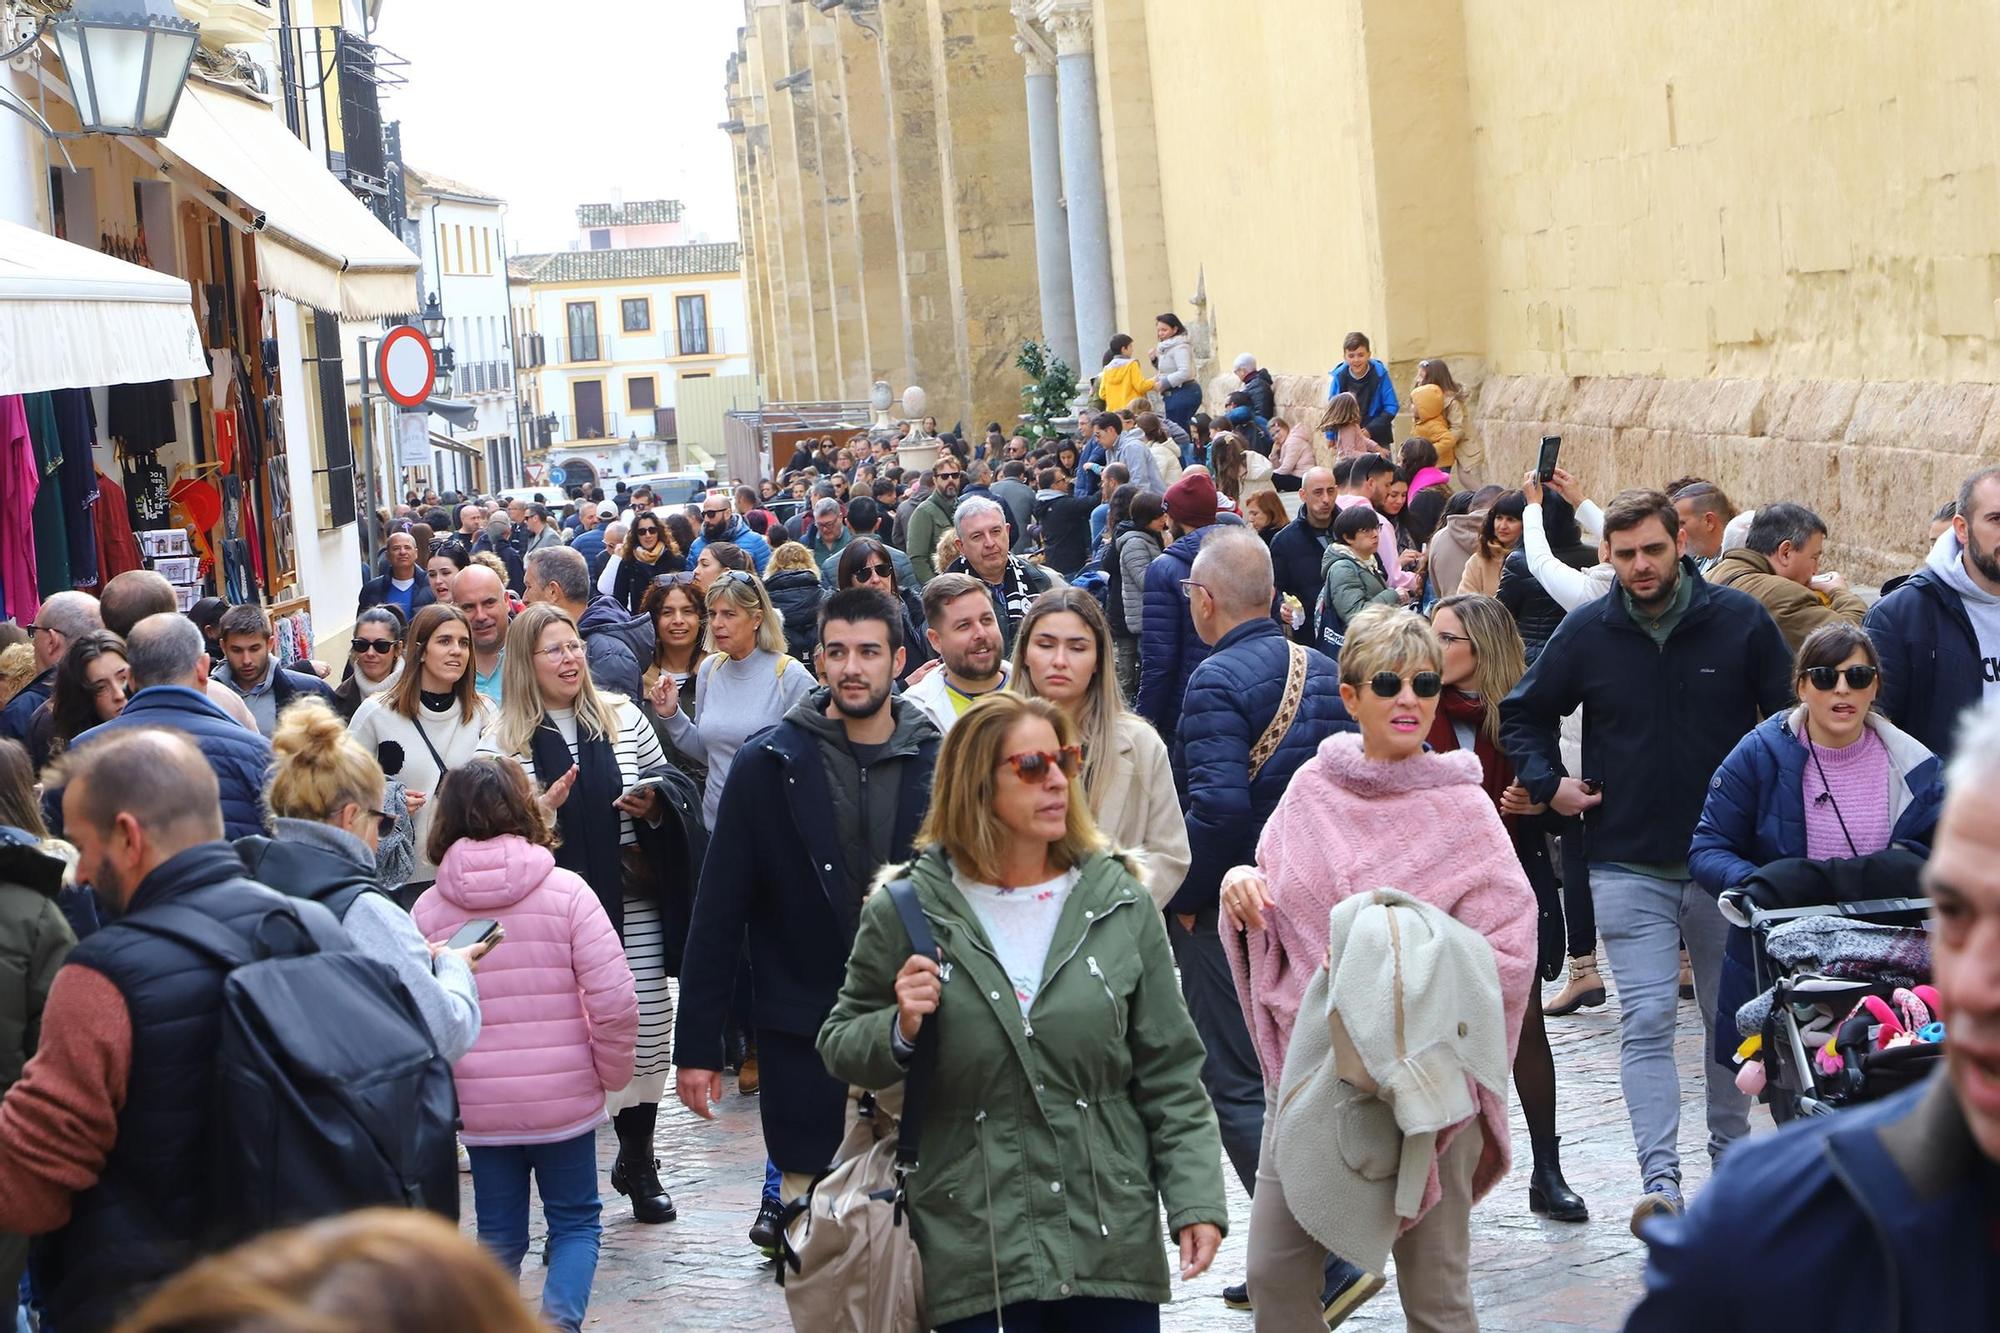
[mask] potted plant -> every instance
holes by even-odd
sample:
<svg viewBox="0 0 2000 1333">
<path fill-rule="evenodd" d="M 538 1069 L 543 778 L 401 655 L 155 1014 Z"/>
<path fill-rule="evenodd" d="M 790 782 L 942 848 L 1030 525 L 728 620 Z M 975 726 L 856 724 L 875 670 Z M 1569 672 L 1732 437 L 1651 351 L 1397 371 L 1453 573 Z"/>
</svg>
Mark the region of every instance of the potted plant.
<svg viewBox="0 0 2000 1333">
<path fill-rule="evenodd" d="M 1023 344 L 1014 364 L 1030 378 L 1020 391 L 1024 409 L 1021 418 L 1024 433 L 1033 443 L 1068 433 L 1059 423 L 1072 417 L 1071 400 L 1076 396 L 1079 385 L 1078 373 L 1060 358 L 1046 342 L 1027 341 Z"/>
</svg>

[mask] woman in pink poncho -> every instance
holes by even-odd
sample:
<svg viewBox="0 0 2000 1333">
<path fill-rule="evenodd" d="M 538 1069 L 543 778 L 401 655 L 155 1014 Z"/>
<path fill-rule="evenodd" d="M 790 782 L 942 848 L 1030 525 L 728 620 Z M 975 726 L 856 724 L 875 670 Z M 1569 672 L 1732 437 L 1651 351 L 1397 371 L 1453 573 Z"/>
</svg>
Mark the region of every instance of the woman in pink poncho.
<svg viewBox="0 0 2000 1333">
<path fill-rule="evenodd" d="M 1428 623 L 1409 611 L 1379 606 L 1354 617 L 1340 659 L 1342 699 L 1361 732 L 1330 736 L 1295 775 L 1260 837 L 1257 867 L 1236 867 L 1222 880 L 1221 911 L 1236 928 L 1221 931 L 1268 1090 L 1265 1131 L 1249 1233 L 1248 1278 L 1258 1331 L 1312 1328 L 1321 1315 L 1318 1296 L 1325 1251 L 1292 1217 L 1271 1151 L 1275 1094 L 1305 987 L 1328 953 L 1328 912 L 1346 897 L 1387 885 L 1430 903 L 1487 938 L 1493 948 L 1503 995 L 1508 1060 L 1515 1054 L 1536 955 L 1536 901 L 1471 754 L 1427 752 L 1425 746 L 1441 693 L 1442 647 Z M 1418 1216 L 1405 1222 L 1393 1249 L 1401 1301 L 1411 1330 L 1476 1328 L 1468 1275 L 1467 1219 L 1471 1205 L 1508 1172 L 1510 1149 L 1505 1099 L 1480 1087 L 1478 1114 L 1440 1133 Z"/>
</svg>

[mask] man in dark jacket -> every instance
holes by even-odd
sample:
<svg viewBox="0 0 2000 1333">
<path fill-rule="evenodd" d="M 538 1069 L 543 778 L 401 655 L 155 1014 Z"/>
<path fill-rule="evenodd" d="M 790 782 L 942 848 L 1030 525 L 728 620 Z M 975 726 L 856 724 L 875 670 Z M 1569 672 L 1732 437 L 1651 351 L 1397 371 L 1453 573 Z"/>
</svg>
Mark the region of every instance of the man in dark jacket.
<svg viewBox="0 0 2000 1333">
<path fill-rule="evenodd" d="M 269 741 L 231 717 L 205 696 L 209 659 L 201 630 L 179 613 L 163 613 L 141 619 L 126 638 L 131 696 L 120 716 L 80 734 L 69 749 L 82 750 L 102 738 L 135 727 L 169 728 L 185 733 L 196 742 L 218 785 L 226 837 L 235 838 L 264 832 L 262 794 L 273 756 Z M 59 820 L 61 809 L 58 798 L 45 804 Z"/>
<path fill-rule="evenodd" d="M 655 640 L 649 617 L 627 613 L 613 598 L 593 591 L 584 558 L 572 548 L 553 546 L 531 552 L 525 562 L 526 582 L 525 603 L 547 602 L 558 606 L 577 623 L 592 680 L 600 689 L 614 691 L 636 702 L 642 698 L 643 671 L 652 664 Z"/>
<path fill-rule="evenodd" d="M 1291 632 L 1294 641 L 1309 647 L 1320 647 L 1315 611 L 1323 584 L 1321 572 L 1325 550 L 1333 542 L 1332 529 L 1338 490 L 1332 471 L 1316 466 L 1301 474 L 1301 507 L 1293 520 L 1281 528 L 1270 544 L 1277 594 L 1295 597 L 1303 610 L 1303 622 Z"/>
<path fill-rule="evenodd" d="M 415 539 L 408 533 L 394 533 L 387 538 L 385 545 L 389 568 L 387 572 L 364 583 L 357 603 L 357 615 L 376 605 L 393 605 L 402 616 L 406 628 L 414 618 L 415 612 L 435 602 L 435 595 L 429 579 L 419 566 Z"/>
<path fill-rule="evenodd" d="M 525 576 L 522 555 L 515 540 L 512 520 L 502 511 L 486 519 L 483 532 L 472 544 L 468 555 L 473 556 L 483 553 L 490 553 L 500 560 L 508 572 L 506 585 L 518 595 L 523 591 Z"/>
<path fill-rule="evenodd" d="M 1276 414 L 1274 382 L 1269 370 L 1259 366 L 1254 355 L 1245 352 L 1237 357 L 1234 364 L 1234 372 L 1239 381 L 1255 420 L 1265 427 Z"/>
<path fill-rule="evenodd" d="M 1791 1327 L 1924 1330 L 1991 1328 L 2000 1296 L 1994 1275 L 1992 1221 L 2000 1201 L 2000 1106 L 1994 1070 L 2000 1066 L 2000 804 L 2000 709 L 1990 704 L 1969 717 L 1948 774 L 1944 811 L 1923 880 L 1933 906 L 1933 975 L 1951 1030 L 1942 1069 L 1917 1086 L 1873 1104 L 1795 1123 L 1735 1148 L 1685 1217 L 1657 1221 L 1643 1234 L 1650 1247 L 1645 1294 L 1626 1326 L 1633 1333 L 1749 1327 L 1740 1289 L 1718 1277 L 1755 1255 L 1757 1292 Z"/>
<path fill-rule="evenodd" d="M 1014 634 L 1031 601 L 1039 594 L 1065 582 L 1053 569 L 1011 555 L 1005 507 L 990 496 L 968 496 L 957 504 L 953 519 L 962 554 L 947 572 L 965 573 L 982 580 L 992 598 L 1003 637 L 1003 653 L 1012 652 Z"/>
<path fill-rule="evenodd" d="M 60 591 L 43 600 L 34 622 L 29 627 L 37 674 L 0 711 L 0 735 L 29 745 L 29 723 L 51 693 L 56 668 L 71 641 L 103 625 L 97 599 L 79 591 Z M 30 753 L 30 757 L 38 769 L 48 755 Z"/>
<path fill-rule="evenodd" d="M 825 686 L 817 689 L 740 752 L 727 775 L 696 897 L 683 968 L 674 1057 L 681 1102 L 705 1119 L 722 1093 L 723 1031 L 734 993 L 737 962 L 747 946 L 754 996 L 752 1012 L 762 1084 L 760 1106 L 768 1156 L 784 1177 L 781 1190 L 768 1185 L 751 1240 L 765 1246 L 776 1240 L 781 1199 L 797 1198 L 831 1159 L 845 1130 L 846 1086 L 826 1074 L 814 1044 L 842 984 L 864 893 L 879 868 L 908 859 L 927 804 L 940 733 L 922 709 L 891 694 L 903 661 L 901 609 L 877 591 L 859 586 L 832 594 L 822 609 L 819 631 Z"/>
<path fill-rule="evenodd" d="M 40 839 L 22 829 L 0 826 L 0 1096 L 18 1080 L 28 1059 L 35 1053 L 47 997 L 57 972 L 76 940 L 57 901 L 67 866 L 61 858 L 43 849 Z M 0 1232 L 0 1330 L 15 1326 L 16 1294 L 29 1249 L 26 1236 Z"/>
<path fill-rule="evenodd" d="M 1210 649 L 1196 633 L 1180 583 L 1189 575 L 1199 547 L 1216 524 L 1217 499 L 1213 482 L 1203 473 L 1181 477 L 1166 493 L 1166 506 L 1174 539 L 1147 568 L 1143 594 L 1143 619 L 1140 653 L 1140 685 L 1136 710 L 1152 724 L 1178 756 L 1177 732 L 1187 681 Z"/>
<path fill-rule="evenodd" d="M 1990 467 L 1973 474 L 1962 484 L 1951 530 L 1938 537 L 1923 568 L 1877 602 L 1867 613 L 1863 624 L 1875 644 L 1882 666 L 1879 706 L 1890 719 L 1942 758 L 1953 754 L 1957 719 L 1972 704 L 2000 697 L 2000 467 Z"/>
<path fill-rule="evenodd" d="M 1677 1134 L 1682 1094 L 1672 1051 L 1681 940 L 1686 942 L 1711 1039 L 1726 928 L 1712 898 L 1689 874 L 1687 854 L 1712 776 L 1745 733 L 1791 701 L 1791 655 L 1769 613 L 1747 593 L 1706 583 L 1682 552 L 1678 516 L 1672 502 L 1658 492 L 1627 492 L 1605 511 L 1604 536 L 1619 586 L 1565 618 L 1525 677 L 1502 704 L 1503 741 L 1528 801 L 1584 821 L 1584 842 L 1597 922 L 1620 987 L 1621 1075 L 1645 1188 L 1632 1219 L 1682 1211 Z M 1733 1070 L 1704 1061 L 1711 1157 L 1717 1158 L 1748 1131 L 1748 1098 L 1735 1087 Z M 1558 750 L 1559 719 L 1579 706 L 1583 709 L 1583 774 L 1565 776 Z"/>
<path fill-rule="evenodd" d="M 230 607 L 219 622 L 219 637 L 225 652 L 224 661 L 215 665 L 210 677 L 229 686 L 243 701 L 266 739 L 275 733 L 278 716 L 297 697 L 317 697 L 333 707 L 333 690 L 311 671 L 291 671 L 279 665 L 275 629 L 261 606 L 247 603 Z"/>
<path fill-rule="evenodd" d="M 170 904 L 205 915 L 246 940 L 270 914 L 291 915 L 324 947 L 346 948 L 345 934 L 319 904 L 285 897 L 248 879 L 224 832 L 212 770 L 186 739 L 151 727 L 127 728 L 64 755 L 65 828 L 80 854 L 76 877 L 118 910 L 118 916 L 71 952 L 49 991 L 39 1049 L 0 1106 L 0 1231 L 45 1235 L 35 1266 L 52 1327 L 67 1330 L 107 1329 L 145 1290 L 197 1258 L 210 1179 L 211 1077 L 223 1016 L 225 971 L 188 946 L 144 928 L 154 912 Z"/>
<path fill-rule="evenodd" d="M 938 539 L 951 527 L 964 476 L 964 466 L 953 456 L 941 453 L 929 476 L 929 490 L 905 517 L 899 509 L 899 528 L 905 538 L 905 550 L 919 579 L 925 584 L 939 572 L 934 560 Z"/>
</svg>

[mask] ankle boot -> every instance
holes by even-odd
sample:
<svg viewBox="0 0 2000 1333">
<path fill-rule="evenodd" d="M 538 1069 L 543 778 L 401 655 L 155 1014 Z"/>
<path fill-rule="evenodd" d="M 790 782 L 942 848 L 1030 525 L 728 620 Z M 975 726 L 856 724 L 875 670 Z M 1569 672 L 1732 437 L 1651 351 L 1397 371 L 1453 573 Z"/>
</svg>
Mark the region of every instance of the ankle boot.
<svg viewBox="0 0 2000 1333">
<path fill-rule="evenodd" d="M 1600 1007 L 1606 1002 L 1606 989 L 1597 969 L 1596 950 L 1587 955 L 1570 957 L 1568 961 L 1569 979 L 1563 989 L 1554 997 L 1542 1003 L 1544 1016 L 1563 1016 L 1575 1012 L 1579 1007 Z"/>
<path fill-rule="evenodd" d="M 1583 1222 L 1588 1220 L 1587 1205 L 1566 1183 L 1561 1170 L 1559 1157 L 1560 1136 L 1553 1136 L 1546 1140 L 1532 1138 L 1533 1163 L 1528 1192 L 1530 1211 L 1556 1221 Z"/>
<path fill-rule="evenodd" d="M 658 1159 L 652 1154 L 652 1141 L 657 1112 L 657 1104 L 644 1103 L 621 1111 L 612 1118 L 620 1146 L 610 1181 L 613 1191 L 631 1198 L 634 1219 L 643 1223 L 666 1223 L 677 1219 L 677 1210 L 658 1177 Z"/>
</svg>

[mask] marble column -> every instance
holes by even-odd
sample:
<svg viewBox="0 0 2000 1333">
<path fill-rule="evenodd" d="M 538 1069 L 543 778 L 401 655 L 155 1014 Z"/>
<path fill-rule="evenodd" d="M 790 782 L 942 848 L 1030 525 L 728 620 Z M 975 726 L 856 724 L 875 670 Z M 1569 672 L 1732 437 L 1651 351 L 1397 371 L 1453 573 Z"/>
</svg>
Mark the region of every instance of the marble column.
<svg viewBox="0 0 2000 1333">
<path fill-rule="evenodd" d="M 1076 308 L 1071 267 L 1069 228 L 1062 196 L 1063 186 L 1055 54 L 1045 35 L 1036 29 L 1025 7 L 1017 4 L 1015 47 L 1025 61 L 1025 89 L 1028 119 L 1028 139 L 1042 330 L 1042 337 L 1067 364 L 1084 374 L 1077 344 Z"/>
<path fill-rule="evenodd" d="M 1037 12 L 1056 44 L 1062 182 L 1067 208 L 1070 266 L 1079 354 L 1090 363 L 1078 367 L 1080 377 L 1093 372 L 1114 331 L 1114 287 L 1093 44 L 1093 20 L 1090 0 L 1041 0 Z"/>
</svg>

